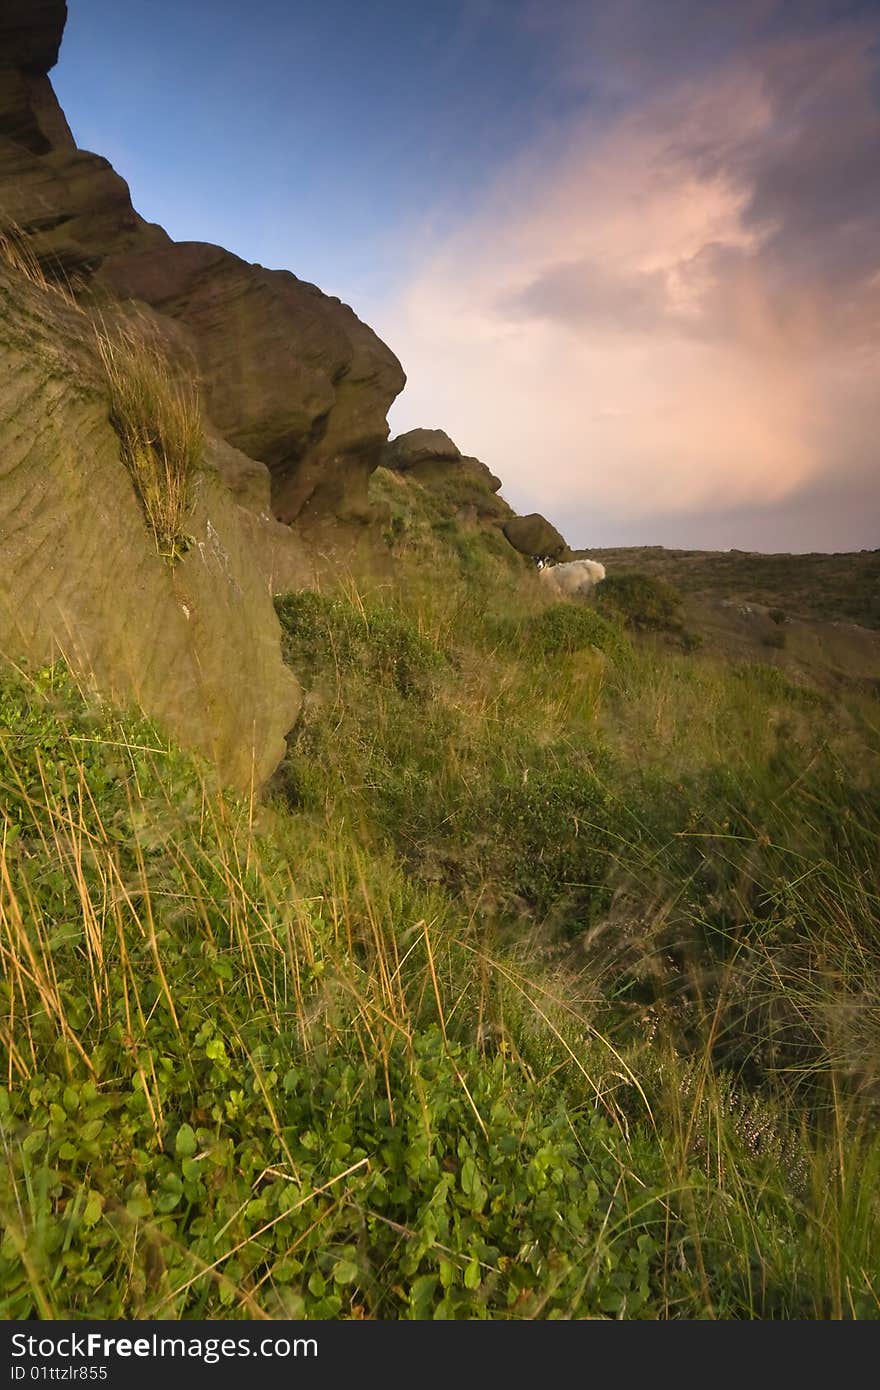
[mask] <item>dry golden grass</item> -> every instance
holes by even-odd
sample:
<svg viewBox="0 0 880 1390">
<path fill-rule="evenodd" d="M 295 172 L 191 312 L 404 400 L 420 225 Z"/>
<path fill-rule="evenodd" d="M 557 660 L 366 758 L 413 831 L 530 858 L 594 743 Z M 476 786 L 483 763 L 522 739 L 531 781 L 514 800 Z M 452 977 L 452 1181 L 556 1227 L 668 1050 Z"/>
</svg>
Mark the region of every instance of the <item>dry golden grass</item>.
<svg viewBox="0 0 880 1390">
<path fill-rule="evenodd" d="M 111 421 L 119 437 L 123 456 L 162 554 L 173 562 L 185 548 L 185 520 L 190 498 L 191 480 L 204 452 L 204 435 L 198 391 L 194 381 L 177 373 L 161 351 L 136 324 L 109 326 L 103 321 L 95 328 L 96 344 L 110 390 Z"/>
<path fill-rule="evenodd" d="M 136 322 L 108 324 L 102 317 L 94 327 L 95 342 L 110 390 L 111 421 L 119 437 L 123 456 L 161 553 L 173 561 L 185 548 L 184 521 L 188 507 L 191 479 L 205 448 L 198 389 L 194 381 L 176 370 L 146 330 Z M 34 250 L 26 233 L 13 221 L 0 217 L 0 261 L 42 292 L 58 295 L 69 308 L 83 314 L 64 272 L 50 274 Z"/>
</svg>

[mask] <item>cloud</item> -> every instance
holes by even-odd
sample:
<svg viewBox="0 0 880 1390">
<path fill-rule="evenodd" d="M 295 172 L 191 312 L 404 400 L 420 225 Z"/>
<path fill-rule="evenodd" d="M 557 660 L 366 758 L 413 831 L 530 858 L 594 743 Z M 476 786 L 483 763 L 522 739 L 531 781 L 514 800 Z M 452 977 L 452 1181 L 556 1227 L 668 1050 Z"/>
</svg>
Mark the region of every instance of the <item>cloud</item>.
<svg viewBox="0 0 880 1390">
<path fill-rule="evenodd" d="M 790 7 L 759 3 L 733 7 L 669 5 L 663 29 L 656 5 L 627 3 L 590 12 L 590 56 L 580 75 L 592 97 L 557 137 L 552 159 L 544 142 L 499 171 L 477 215 L 433 247 L 381 327 L 403 360 L 411 381 L 393 417 L 394 428 L 442 424 L 467 451 L 479 453 L 503 478 L 510 501 L 548 511 L 577 544 L 587 529 L 593 541 L 639 525 L 645 539 L 676 520 L 695 529 L 729 513 L 747 530 L 764 509 L 822 507 L 823 484 L 834 479 L 836 538 L 845 524 L 847 489 L 852 495 L 854 538 L 864 514 L 860 480 L 880 429 L 876 390 L 880 328 L 880 127 L 875 46 L 880 27 L 847 7 L 804 4 L 796 33 L 783 22 Z M 696 25 L 690 45 L 674 32 L 689 15 Z M 582 9 L 571 10 L 570 23 L 582 24 Z"/>
</svg>

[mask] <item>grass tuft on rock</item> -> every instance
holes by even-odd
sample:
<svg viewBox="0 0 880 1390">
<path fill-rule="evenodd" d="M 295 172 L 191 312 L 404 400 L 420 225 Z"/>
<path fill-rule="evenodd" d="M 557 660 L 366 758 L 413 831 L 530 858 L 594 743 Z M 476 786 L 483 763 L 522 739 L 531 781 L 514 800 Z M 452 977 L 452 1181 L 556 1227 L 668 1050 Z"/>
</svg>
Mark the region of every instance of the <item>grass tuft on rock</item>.
<svg viewBox="0 0 880 1390">
<path fill-rule="evenodd" d="M 110 391 L 110 417 L 120 441 L 121 452 L 161 554 L 172 563 L 186 548 L 185 521 L 189 505 L 192 478 L 203 456 L 205 441 L 198 390 L 193 380 L 176 371 L 157 345 L 139 328 L 130 324 L 109 326 L 103 323 L 95 329 L 96 344 Z"/>
<path fill-rule="evenodd" d="M 35 252 L 26 232 L 15 221 L 3 218 L 0 214 L 0 260 L 14 272 L 22 276 L 42 292 L 58 294 L 71 309 L 79 309 L 70 284 L 64 272 L 59 268 L 53 273 L 47 273 L 46 265 Z"/>
</svg>

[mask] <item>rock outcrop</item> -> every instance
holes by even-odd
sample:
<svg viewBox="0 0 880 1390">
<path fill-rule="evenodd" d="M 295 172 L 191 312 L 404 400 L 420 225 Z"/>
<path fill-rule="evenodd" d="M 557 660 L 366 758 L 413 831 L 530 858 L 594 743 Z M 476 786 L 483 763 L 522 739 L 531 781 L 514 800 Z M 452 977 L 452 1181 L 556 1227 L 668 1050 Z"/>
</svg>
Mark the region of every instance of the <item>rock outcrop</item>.
<svg viewBox="0 0 880 1390">
<path fill-rule="evenodd" d="M 232 445 L 268 466 L 271 475 L 273 512 L 285 524 L 325 516 L 360 519 L 367 514 L 367 485 L 370 472 L 377 465 L 387 437 L 386 411 L 406 380 L 396 358 L 348 307 L 286 271 L 271 271 L 247 263 L 219 247 L 197 243 L 172 244 L 108 256 L 101 266 L 100 279 L 120 296 L 144 302 L 181 325 L 189 338 L 204 386 L 207 408 L 215 425 Z"/>
<path fill-rule="evenodd" d="M 567 559 L 571 552 L 565 540 L 552 524 L 539 514 L 534 513 L 524 516 L 516 516 L 505 522 L 502 528 L 507 539 L 514 548 L 524 555 L 533 556 L 544 556 L 556 560 Z"/>
<path fill-rule="evenodd" d="M 67 11 L 66 0 L 6 0 L 0 15 L 0 65 L 19 71 L 26 75 L 44 76 L 57 62 Z"/>
<path fill-rule="evenodd" d="M 35 252 L 49 269 L 71 279 L 93 271 L 110 251 L 126 249 L 137 243 L 171 244 L 167 234 L 138 216 L 132 206 L 128 186 L 103 157 L 78 150 L 47 75 L 57 60 L 68 8 L 57 0 L 5 0 L 0 23 L 0 214 L 5 222 L 16 224 L 28 234 Z"/>
<path fill-rule="evenodd" d="M 269 467 L 274 515 L 286 523 L 330 516 L 363 520 L 367 515 L 367 481 L 387 438 L 386 411 L 406 381 L 397 358 L 347 306 L 287 272 L 267 271 L 213 245 L 177 244 L 133 210 L 128 187 L 104 158 L 77 149 L 46 74 L 57 59 L 67 6 L 54 0 L 5 0 L 0 67 L 0 215 L 22 228 L 43 265 L 73 280 L 86 276 L 117 295 L 139 301 L 171 319 L 185 333 L 202 376 L 209 414 L 226 441 Z"/>
<path fill-rule="evenodd" d="M 42 289 L 0 265 L 0 654 L 27 667 L 65 657 L 73 669 L 122 706 L 135 702 L 182 743 L 210 757 L 225 782 L 245 790 L 264 782 L 284 753 L 284 737 L 300 707 L 297 683 L 283 664 L 270 589 L 301 584 L 309 571 L 288 530 L 240 507 L 221 477 L 223 444 L 209 440 L 186 520 L 190 549 L 172 568 L 158 553 L 108 418 L 107 392 L 90 345 L 86 318 L 50 289 Z"/>
<path fill-rule="evenodd" d="M 297 683 L 283 665 L 272 593 L 309 584 L 314 573 L 302 538 L 313 533 L 315 563 L 331 554 L 340 522 L 376 521 L 367 483 L 380 462 L 411 480 L 428 500 L 432 521 L 479 529 L 502 550 L 501 531 L 524 553 L 560 554 L 566 544 L 546 522 L 539 535 L 499 497 L 500 480 L 477 458 L 466 457 L 442 430 L 413 430 L 387 445 L 387 409 L 406 381 L 398 360 L 350 308 L 290 273 L 252 265 L 214 245 L 175 242 L 134 210 L 127 185 L 104 158 L 77 148 L 49 81 L 67 17 L 64 0 L 3 0 L 0 15 L 0 568 L 0 656 L 33 666 L 63 655 L 75 669 L 120 703 L 136 702 L 183 743 L 213 758 L 224 780 L 246 790 L 261 784 L 275 768 L 300 702 Z M 133 325 L 179 369 L 198 379 L 207 445 L 189 490 L 183 551 L 173 564 L 160 554 L 111 421 L 110 390 L 96 350 L 95 324 L 105 314 L 109 323 Z M 360 544 L 371 543 L 379 528 L 359 528 Z"/>
<path fill-rule="evenodd" d="M 466 476 L 492 493 L 497 493 L 503 484 L 480 459 L 463 455 L 448 435 L 440 429 L 417 428 L 397 436 L 387 445 L 381 461 L 384 466 L 398 472 L 410 472 L 421 480 L 433 480 L 441 476 Z"/>
<path fill-rule="evenodd" d="M 381 464 L 390 471 L 413 479 L 425 486 L 450 519 L 467 528 L 497 528 L 515 550 L 527 557 L 544 556 L 557 560 L 570 558 L 571 552 L 565 539 L 552 524 L 538 513 L 519 517 L 499 494 L 502 483 L 481 460 L 462 454 L 448 434 L 440 429 L 415 428 L 394 438 L 386 445 Z"/>
<path fill-rule="evenodd" d="M 113 285 L 104 268 L 134 255 L 180 254 L 165 233 L 137 217 L 124 182 L 100 157 L 77 150 L 46 75 L 57 56 L 67 7 L 52 0 L 5 0 L 0 19 L 0 218 L 11 236 L 0 259 L 0 655 L 28 667 L 65 657 L 74 670 L 119 704 L 137 703 L 182 743 L 210 757 L 224 782 L 246 790 L 260 785 L 276 767 L 299 706 L 298 683 L 283 664 L 272 593 L 310 582 L 312 571 L 300 540 L 272 517 L 272 475 L 266 464 L 238 449 L 214 420 L 206 420 L 207 445 L 192 484 L 185 524 L 189 547 L 174 566 L 160 555 L 111 425 L 109 389 L 96 352 L 95 321 L 86 308 L 95 290 L 111 320 L 130 312 L 106 293 Z M 150 307 L 146 298 L 135 307 L 157 341 L 180 363 L 194 359 L 206 377 L 212 360 L 192 326 Z M 350 452 L 356 431 L 333 421 L 343 378 L 357 374 L 357 353 L 334 327 L 325 370 L 337 379 L 316 408 Z M 50 283 L 64 278 L 85 283 L 79 306 Z M 343 308 L 330 300 L 326 320 L 335 323 Z M 370 417 L 377 450 L 385 435 Z M 306 428 L 314 434 L 314 415 L 305 410 Z M 258 273 L 241 263 L 240 277 Z"/>
<path fill-rule="evenodd" d="M 429 488 L 438 500 L 443 501 L 450 516 L 467 524 L 496 523 L 514 515 L 506 502 L 497 495 L 502 483 L 483 462 L 476 458 L 463 455 L 448 435 L 440 429 L 417 428 L 395 437 L 386 447 L 382 456 L 382 465 L 394 472 L 405 474 Z"/>
<path fill-rule="evenodd" d="M 398 436 L 389 442 L 382 460 L 383 465 L 395 471 L 407 472 L 420 464 L 443 462 L 453 464 L 461 459 L 461 452 L 449 436 L 441 429 L 416 428 Z"/>
</svg>

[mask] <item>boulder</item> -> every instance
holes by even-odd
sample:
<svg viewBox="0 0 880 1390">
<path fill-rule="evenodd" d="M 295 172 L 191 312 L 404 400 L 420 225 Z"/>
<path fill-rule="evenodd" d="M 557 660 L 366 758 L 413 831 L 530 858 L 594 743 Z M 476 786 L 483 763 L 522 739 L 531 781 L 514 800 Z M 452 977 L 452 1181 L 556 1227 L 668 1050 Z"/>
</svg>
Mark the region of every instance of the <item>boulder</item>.
<svg viewBox="0 0 880 1390">
<path fill-rule="evenodd" d="M 0 265 L 0 536 L 0 656 L 29 667 L 64 657 L 75 671 L 120 705 L 137 704 L 183 745 L 200 751 L 215 764 L 223 781 L 244 791 L 260 786 L 283 756 L 286 733 L 299 710 L 299 686 L 281 660 L 279 627 L 272 603 L 272 588 L 300 586 L 310 575 L 301 547 L 289 530 L 240 507 L 220 476 L 235 463 L 209 437 L 203 465 L 195 479 L 186 527 L 190 540 L 188 552 L 173 566 L 159 555 L 109 420 L 108 392 L 91 341 L 87 318 L 59 296 Z M 259 480 L 251 477 L 241 485 L 256 493 Z"/>
<path fill-rule="evenodd" d="M 530 556 L 546 556 L 556 560 L 565 558 L 569 553 L 569 547 L 560 533 L 541 514 L 528 514 L 530 515 L 513 517 L 504 523 L 502 529 L 505 536 L 511 545 L 521 553 Z"/>
<path fill-rule="evenodd" d="M 510 515 L 510 510 L 504 502 L 491 496 L 500 490 L 502 483 L 483 462 L 473 456 L 464 456 L 448 435 L 440 429 L 417 428 L 398 436 L 387 445 L 382 456 L 382 464 L 393 471 L 409 474 L 419 482 L 450 494 L 451 500 L 460 502 L 460 506 L 475 507 L 483 515 Z"/>
<path fill-rule="evenodd" d="M 382 459 L 383 465 L 395 471 L 408 471 L 420 463 L 453 462 L 459 460 L 461 456 L 459 449 L 445 432 L 439 429 L 416 428 L 397 436 L 388 444 Z"/>
<path fill-rule="evenodd" d="M 274 515 L 286 523 L 328 513 L 339 516 L 366 507 L 368 475 L 378 463 L 387 435 L 386 411 L 406 380 L 396 358 L 350 308 L 286 271 L 271 271 L 249 264 L 220 247 L 199 243 L 174 243 L 106 258 L 98 277 L 118 295 L 144 302 L 185 328 L 196 358 L 211 419 L 229 443 L 269 467 Z"/>
</svg>

